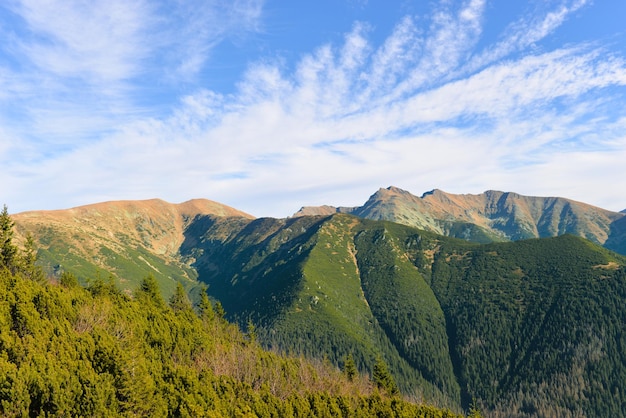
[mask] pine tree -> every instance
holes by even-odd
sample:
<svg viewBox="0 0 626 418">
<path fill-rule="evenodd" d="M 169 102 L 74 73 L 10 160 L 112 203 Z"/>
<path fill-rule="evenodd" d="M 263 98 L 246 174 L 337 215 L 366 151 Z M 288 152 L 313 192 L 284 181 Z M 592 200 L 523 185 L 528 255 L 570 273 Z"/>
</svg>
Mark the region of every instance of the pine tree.
<svg viewBox="0 0 626 418">
<path fill-rule="evenodd" d="M 37 257 L 35 243 L 32 235 L 28 233 L 21 262 L 21 269 L 25 277 L 37 282 L 41 283 L 45 281 L 45 276 L 43 271 L 40 267 L 36 265 Z"/>
<path fill-rule="evenodd" d="M 178 282 L 176 288 L 175 293 L 171 297 L 169 302 L 171 308 L 175 311 L 182 311 L 191 309 L 191 303 L 184 288 L 180 282 Z"/>
<path fill-rule="evenodd" d="M 212 306 L 211 302 L 206 292 L 206 288 L 203 288 L 199 305 L 198 307 L 199 309 L 200 318 L 206 321 L 212 321 L 215 317 L 215 313 Z"/>
<path fill-rule="evenodd" d="M 472 403 L 471 403 L 469 411 L 468 418 L 482 418 L 482 415 L 479 408 L 477 407 L 475 399 L 472 399 Z"/>
<path fill-rule="evenodd" d="M 349 353 L 346 358 L 344 364 L 343 372 L 349 380 L 349 381 L 353 381 L 354 378 L 357 374 L 357 370 L 355 362 L 351 353 Z"/>
<path fill-rule="evenodd" d="M 147 295 L 151 299 L 159 304 L 165 303 L 162 299 L 158 283 L 153 275 L 150 274 L 143 279 L 138 290 L 138 295 L 143 294 Z"/>
<path fill-rule="evenodd" d="M 251 319 L 249 319 L 247 323 L 247 335 L 250 342 L 255 342 L 257 338 L 256 329 L 256 327 Z"/>
<path fill-rule="evenodd" d="M 389 371 L 387 365 L 380 355 L 375 362 L 372 379 L 379 389 L 383 389 L 390 395 L 395 395 L 399 394 L 399 390 L 397 386 L 393 377 Z"/>
<path fill-rule="evenodd" d="M 218 318 L 223 319 L 225 316 L 225 311 L 220 301 L 217 301 L 215 305 L 215 314 L 216 314 Z"/>
<path fill-rule="evenodd" d="M 14 274 L 18 268 L 18 249 L 13 243 L 13 231 L 14 223 L 10 216 L 9 216 L 7 207 L 5 204 L 2 211 L 0 214 L 0 268 L 5 267 Z"/>
<path fill-rule="evenodd" d="M 59 279 L 59 283 L 63 286 L 67 288 L 71 288 L 76 287 L 79 285 L 78 279 L 74 274 L 67 272 L 63 272 L 60 277 Z"/>
</svg>

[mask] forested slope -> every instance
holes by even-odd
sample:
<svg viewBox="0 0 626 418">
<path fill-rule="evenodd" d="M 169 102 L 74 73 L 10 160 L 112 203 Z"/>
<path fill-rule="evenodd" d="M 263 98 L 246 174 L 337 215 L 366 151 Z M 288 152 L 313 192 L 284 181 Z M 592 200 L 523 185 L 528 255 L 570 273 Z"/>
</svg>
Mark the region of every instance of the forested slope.
<svg viewBox="0 0 626 418">
<path fill-rule="evenodd" d="M 480 399 L 485 409 L 496 412 L 500 416 L 511 416 L 512 411 L 543 416 L 622 416 L 626 411 L 626 395 L 623 391 L 623 383 L 626 379 L 626 325 L 626 272 L 623 259 L 584 240 L 570 235 L 556 238 L 485 245 L 468 252 L 446 246 L 436 257 L 433 266 L 432 287 L 439 299 L 448 321 L 448 329 L 457 375 L 466 396 Z"/>
<path fill-rule="evenodd" d="M 300 357 L 287 357 L 261 350 L 252 327 L 244 334 L 223 319 L 204 293 L 198 307 L 193 307 L 180 283 L 167 303 L 162 297 L 157 281 L 151 276 L 144 278 L 131 296 L 121 292 L 111 279 L 93 278 L 87 288 L 80 287 L 76 276 L 62 273 L 59 283 L 47 281 L 35 264 L 31 246 L 21 251 L 12 243 L 11 223 L 5 212 L 0 217 L 0 385 L 0 416 L 105 416 L 214 417 L 231 416 L 288 417 L 313 416 L 328 417 L 343 416 L 455 417 L 454 413 L 426 405 L 406 402 L 380 385 L 385 370 L 379 369 L 372 383 L 364 376 L 341 372 L 327 362 L 312 362 Z"/>
<path fill-rule="evenodd" d="M 390 222 L 370 221 L 343 214 L 329 216 L 305 217 L 286 220 L 259 219 L 242 225 L 230 235 L 216 233 L 222 229 L 214 223 L 197 243 L 199 277 L 210 285 L 209 292 L 224 303 L 234 321 L 256 323 L 260 340 L 268 347 L 318 358 L 326 357 L 339 366 L 351 355 L 361 370 L 369 373 L 378 357 L 385 361 L 405 395 L 468 407 L 473 398 L 491 416 L 532 416 L 538 414 L 560 416 L 623 414 L 626 410 L 620 382 L 626 381 L 626 358 L 623 354 L 626 307 L 625 258 L 585 240 L 568 235 L 555 238 L 480 245 L 433 234 Z"/>
<path fill-rule="evenodd" d="M 226 308 L 227 318 L 252 333 L 261 345 L 276 352 L 304 357 L 349 370 L 352 364 L 364 375 L 372 376 L 382 393 L 394 394 L 400 391 L 403 396 L 458 410 L 468 409 L 473 399 L 489 416 L 626 416 L 626 395 L 621 387 L 626 379 L 626 329 L 625 258 L 582 238 L 569 235 L 504 243 L 477 244 L 390 222 L 369 220 L 342 213 L 325 216 L 306 216 L 284 219 L 232 217 L 198 213 L 181 221 L 178 254 L 170 253 L 171 261 L 154 262 L 143 256 L 133 260 L 165 273 L 179 261 L 209 287 L 208 293 Z M 121 277 L 128 289 L 120 295 L 104 273 L 87 279 L 89 291 L 72 287 L 67 292 L 84 292 L 94 298 L 105 288 L 110 309 L 116 297 L 139 310 L 140 291 L 129 291 L 128 284 L 141 282 L 141 277 Z M 24 324 L 37 324 L 19 318 L 17 304 L 9 300 L 5 322 L 14 333 Z M 35 240 L 23 238 L 28 258 L 33 261 Z M 35 283 L 40 274 L 33 269 L 20 273 Z M 129 314 L 139 325 L 145 322 L 143 312 Z M 122 326 L 142 335 L 146 330 L 130 323 Z M 142 245 L 135 244 L 119 253 L 131 254 Z M 36 305 L 35 296 L 29 294 L 22 299 Z M 145 215 L 133 226 L 150 224 Z M 153 235 L 165 223 L 154 222 Z M 71 309 L 91 309 L 78 302 Z M 184 278 L 195 290 L 201 284 Z M 172 284 L 181 278 L 164 276 Z M 179 291 L 170 287 L 167 298 Z M 150 358 L 150 354 L 139 352 L 136 356 Z M 73 319 L 80 311 L 68 311 Z M 181 330 L 167 329 L 176 336 Z M 133 340 L 134 347 L 146 345 Z M 194 295 L 196 303 L 204 293 Z M 69 249 L 72 241 L 62 240 Z M 55 328 L 48 323 L 46 333 Z M 46 334 L 37 340 L 53 338 Z M 74 354 L 87 359 L 89 354 Z M 65 306 L 61 300 L 53 305 Z"/>
</svg>

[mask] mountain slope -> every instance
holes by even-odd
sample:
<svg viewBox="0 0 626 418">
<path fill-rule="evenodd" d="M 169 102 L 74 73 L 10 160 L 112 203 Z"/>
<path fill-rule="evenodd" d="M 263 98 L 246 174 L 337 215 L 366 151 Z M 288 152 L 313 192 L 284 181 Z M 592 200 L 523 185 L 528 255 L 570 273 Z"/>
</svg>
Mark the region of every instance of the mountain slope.
<svg viewBox="0 0 626 418">
<path fill-rule="evenodd" d="M 250 215 L 210 200 L 199 199 L 177 204 L 171 204 L 158 199 L 141 201 L 116 201 L 78 207 L 66 210 L 24 212 L 13 216 L 18 234 L 22 239 L 29 233 L 35 237 L 38 243 L 40 262 L 48 273 L 53 275 L 65 271 L 75 274 L 83 281 L 99 274 L 112 275 L 121 288 L 129 291 L 137 287 L 138 281 L 150 273 L 156 277 L 166 295 L 170 295 L 179 281 L 188 287 L 193 285 L 197 276 L 195 270 L 189 267 L 189 260 L 181 259 L 179 249 L 184 239 L 185 229 L 194 218 L 201 215 L 220 217 L 241 217 L 252 219 Z"/>
<path fill-rule="evenodd" d="M 284 220 L 262 219 L 241 222 L 230 236 L 223 235 L 221 220 L 215 220 L 199 242 L 200 255 L 197 260 L 199 279 L 209 284 L 210 293 L 223 302 L 231 318 L 244 326 L 249 320 L 257 324 L 260 341 L 278 350 L 328 358 L 339 365 L 349 353 L 363 371 L 370 370 L 376 356 L 385 359 L 404 393 L 448 405 L 468 405 L 472 398 L 494 416 L 529 415 L 537 414 L 560 416 L 622 414 L 622 396 L 599 388 L 617 387 L 626 376 L 626 358 L 619 354 L 622 346 L 622 318 L 626 316 L 626 259 L 583 239 L 568 234 L 557 238 L 477 245 L 394 223 L 365 220 L 341 213 L 325 217 L 300 217 Z"/>
<path fill-rule="evenodd" d="M 99 279 L 86 289 L 70 284 L 42 283 L 11 274 L 0 264 L 0 415 L 4 417 L 74 417 L 144 416 L 157 417 L 214 417 L 361 416 L 459 417 L 449 411 L 385 396 L 364 376 L 349 378 L 328 364 L 279 355 L 262 350 L 250 335 L 246 335 L 214 314 L 208 299 L 204 298 L 199 311 L 195 312 L 184 294 L 178 293 L 168 306 L 158 293 L 154 281 L 146 278 L 131 299 Z"/>
<path fill-rule="evenodd" d="M 577 237 L 568 235 L 555 238 L 483 245 L 469 252 L 448 248 L 437 257 L 433 265 L 432 286 L 448 319 L 448 331 L 457 374 L 463 390 L 468 396 L 480 399 L 484 408 L 500 416 L 511 416 L 511 410 L 531 416 L 620 416 L 625 412 L 622 396 L 604 388 L 617 388 L 626 377 L 626 359 L 623 355 L 623 319 L 626 314 L 625 301 L 626 270 L 624 259 Z"/>
<path fill-rule="evenodd" d="M 449 358 L 444 316 L 432 292 L 411 261 L 403 256 L 394 239 L 388 246 L 372 245 L 381 233 L 375 224 L 346 214 L 329 217 L 302 217 L 283 220 L 261 219 L 240 222 L 229 237 L 223 234 L 223 219 L 210 222 L 198 245 L 197 268 L 200 280 L 208 284 L 211 295 L 220 300 L 231 318 L 244 326 L 250 320 L 256 323 L 261 341 L 279 351 L 302 353 L 314 357 L 328 357 L 334 364 L 341 364 L 350 353 L 361 370 L 370 372 L 377 356 L 383 357 L 396 377 L 399 385 L 405 393 L 448 404 L 460 404 L 459 391 Z M 385 283 L 389 277 L 382 277 L 364 260 L 388 257 L 377 261 L 392 270 L 395 285 L 390 288 Z M 402 317 L 406 328 L 397 328 L 398 315 Z M 387 304 L 396 305 L 395 313 L 391 314 Z"/>
<path fill-rule="evenodd" d="M 341 208 L 323 207 L 323 213 L 343 212 L 369 219 L 392 221 L 446 235 L 478 242 L 503 241 L 556 236 L 566 234 L 577 235 L 617 251 L 622 251 L 626 241 L 626 227 L 619 221 L 625 217 L 623 213 L 613 212 L 572 200 L 555 197 L 532 197 L 496 191 L 489 191 L 476 195 L 467 194 L 459 195 L 446 193 L 440 190 L 434 190 L 419 197 L 396 187 L 377 190 L 363 206 L 354 208 Z M 300 216 L 322 210 L 314 208 L 303 208 L 294 216 Z"/>
<path fill-rule="evenodd" d="M 35 221 L 17 218 L 20 233 L 32 232 L 49 264 L 58 263 L 92 275 L 99 269 L 113 272 L 126 289 L 136 289 L 147 273 L 154 273 L 167 296 L 178 280 L 196 292 L 202 283 L 209 284 L 209 293 L 223 304 L 230 318 L 244 328 L 253 323 L 261 344 L 279 351 L 323 359 L 341 367 L 350 355 L 361 371 L 371 374 L 380 360 L 385 362 L 404 394 L 454 408 L 467 408 L 472 398 L 491 416 L 620 416 L 626 414 L 626 396 L 620 388 L 626 377 L 623 320 L 626 316 L 626 259 L 589 241 L 570 234 L 549 238 L 478 244 L 391 222 L 371 220 L 340 212 L 363 209 L 325 209 L 332 215 L 253 219 L 241 213 L 194 205 L 187 209 L 157 201 L 106 204 L 106 209 L 90 209 L 76 215 L 64 212 L 65 219 L 31 216 Z M 557 199 L 529 200 L 510 194 L 455 196 L 437 192 L 418 198 L 394 189 L 380 192 L 367 207 L 380 216 L 398 212 L 396 208 L 414 206 L 450 208 L 456 215 L 443 222 L 405 210 L 406 215 L 442 228 L 490 240 L 510 225 L 511 231 L 548 230 L 571 231 L 579 216 L 595 219 L 570 201 Z M 620 246 L 625 217 L 610 222 L 606 245 Z M 476 214 L 476 201 L 493 203 Z M 533 218 L 542 207 L 550 216 Z M 598 218 L 614 216 L 598 211 Z M 487 227 L 469 222 L 484 220 Z"/>
</svg>

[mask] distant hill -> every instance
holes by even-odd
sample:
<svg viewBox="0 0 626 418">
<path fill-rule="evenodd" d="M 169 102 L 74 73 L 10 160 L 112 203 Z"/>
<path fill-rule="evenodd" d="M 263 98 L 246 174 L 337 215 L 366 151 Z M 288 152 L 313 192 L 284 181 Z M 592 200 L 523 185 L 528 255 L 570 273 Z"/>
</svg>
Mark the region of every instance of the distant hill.
<svg viewBox="0 0 626 418">
<path fill-rule="evenodd" d="M 139 281 L 148 274 L 155 275 L 166 296 L 172 293 L 178 281 L 189 287 L 196 285 L 197 273 L 189 265 L 189 261 L 181 258 L 179 249 L 185 238 L 184 234 L 188 225 L 198 216 L 254 218 L 252 216 L 222 204 L 204 199 L 191 200 L 180 204 L 173 204 L 157 199 L 139 201 L 114 201 L 83 206 L 65 210 L 23 212 L 13 216 L 19 238 L 31 233 L 38 242 L 40 262 L 49 274 L 57 275 L 62 271 L 70 271 L 84 281 L 95 276 L 112 274 L 120 287 L 128 292 L 137 287 Z"/>
<path fill-rule="evenodd" d="M 496 191 L 487 191 L 479 195 L 466 194 L 456 195 L 437 190 L 430 191 L 418 197 L 404 190 L 394 187 L 379 189 L 363 206 L 351 208 L 335 208 L 331 206 L 316 207 L 304 207 L 293 216 L 299 216 L 320 213 L 328 214 L 337 212 L 348 213 L 368 219 L 392 221 L 445 235 L 477 242 L 505 241 L 531 238 L 550 237 L 566 234 L 577 235 L 616 251 L 626 254 L 626 225 L 622 220 L 626 215 L 622 213 L 610 211 L 572 200 L 558 197 L 532 197 Z"/>
</svg>

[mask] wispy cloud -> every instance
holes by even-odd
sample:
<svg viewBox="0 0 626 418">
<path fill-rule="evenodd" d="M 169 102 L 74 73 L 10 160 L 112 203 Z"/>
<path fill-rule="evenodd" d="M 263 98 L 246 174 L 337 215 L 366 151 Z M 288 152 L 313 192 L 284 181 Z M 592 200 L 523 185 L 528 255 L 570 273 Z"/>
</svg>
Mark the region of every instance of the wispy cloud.
<svg viewBox="0 0 626 418">
<path fill-rule="evenodd" d="M 24 0 L 13 4 L 12 12 L 24 20 L 31 36 L 24 36 L 16 41 L 17 47 L 28 61 L 34 64 L 43 72 L 62 77 L 74 77 L 83 79 L 89 82 L 108 82 L 127 79 L 136 75 L 141 69 L 140 63 L 150 52 L 145 49 L 148 28 L 144 17 L 152 14 L 148 4 L 140 1 L 136 2 L 113 1 L 99 2 L 65 1 L 44 1 Z"/>
<path fill-rule="evenodd" d="M 164 54 L 166 67 L 171 80 L 188 79 L 196 76 L 210 56 L 212 49 L 226 38 L 231 37 L 243 36 L 247 33 L 261 31 L 260 20 L 264 0 L 236 0 L 231 2 L 218 0 L 208 1 L 177 2 L 173 9 L 165 8 L 161 9 L 157 22 L 160 35 L 158 41 L 161 48 L 159 52 Z"/>
<path fill-rule="evenodd" d="M 473 56 L 466 68 L 470 71 L 476 70 L 492 63 L 507 56 L 512 53 L 525 49 L 549 35 L 557 29 L 574 13 L 583 7 L 589 4 L 590 0 L 565 0 L 555 8 L 551 8 L 550 5 L 544 5 L 545 9 L 521 17 L 507 26 L 500 41 Z"/>
<path fill-rule="evenodd" d="M 41 138 L 47 133 L 71 139 L 63 149 L 38 153 L 38 165 L 13 164 L 0 177 L 6 196 L 23 196 L 19 189 L 37 190 L 37 199 L 54 201 L 63 206 L 115 198 L 163 197 L 175 201 L 204 195 L 258 215 L 286 216 L 303 204 L 359 204 L 379 186 L 396 185 L 418 193 L 435 186 L 454 192 L 478 192 L 492 187 L 532 194 L 556 194 L 605 205 L 624 203 L 597 189 L 607 174 L 617 190 L 626 190 L 626 180 L 620 159 L 626 157 L 625 122 L 620 112 L 626 84 L 626 63 L 622 55 L 594 42 L 538 48 L 533 46 L 550 36 L 575 13 L 591 6 L 582 0 L 551 3 L 551 7 L 532 11 L 509 24 L 497 39 L 487 43 L 482 37 L 487 22 L 484 1 L 441 2 L 427 19 L 406 15 L 380 44 L 372 41 L 373 25 L 356 21 L 339 44 L 324 44 L 292 63 L 275 56 L 250 64 L 233 93 L 215 92 L 198 83 L 183 93 L 167 90 L 177 99 L 167 114 L 135 99 L 146 92 L 150 83 L 193 80 L 210 58 L 212 49 L 230 36 L 262 30 L 262 2 L 172 4 L 108 2 L 97 8 L 70 8 L 66 25 L 45 21 L 55 5 L 51 2 L 37 11 L 27 3 L 14 3 L 10 10 L 28 23 L 29 36 L 15 36 L 13 57 L 22 57 L 21 66 L 36 66 L 41 71 L 19 76 L 14 64 L 0 67 L 1 104 L 16 99 L 31 116 L 27 130 L 8 123 L 0 134 L 0 160 L 3 164 L 16 157 L 33 160 L 33 137 Z M 27 97 L 37 89 L 35 81 L 49 84 L 43 89 L 52 96 L 34 101 Z M 91 86 L 108 86 L 108 93 L 88 90 Z M 8 138 L 20 139 L 17 146 L 7 145 Z M 87 93 L 76 92 L 76 86 L 85 86 Z M 9 113 L 2 111 L 0 118 L 6 123 Z M 101 34 L 116 31 L 98 43 Z M 85 22 L 89 33 L 79 36 Z"/>
<path fill-rule="evenodd" d="M 86 2 L 78 0 L 15 0 L 7 3 L 3 12 L 5 24 L 2 36 L 5 40 L 2 50 L 6 61 L 0 65 L 0 100 L 11 101 L 13 108 L 10 117 L 3 118 L 2 123 L 32 137 L 45 138 L 53 143 L 65 143 L 101 137 L 136 118 L 163 111 L 153 103 L 155 95 L 176 93 L 175 84 L 169 90 L 165 86 L 195 77 L 215 46 L 230 34 L 254 30 L 258 24 L 261 2 L 257 0 L 228 2 L 176 2 L 161 4 L 154 2 L 113 0 Z"/>
</svg>

